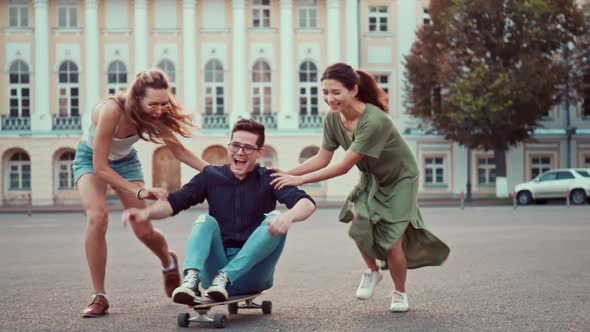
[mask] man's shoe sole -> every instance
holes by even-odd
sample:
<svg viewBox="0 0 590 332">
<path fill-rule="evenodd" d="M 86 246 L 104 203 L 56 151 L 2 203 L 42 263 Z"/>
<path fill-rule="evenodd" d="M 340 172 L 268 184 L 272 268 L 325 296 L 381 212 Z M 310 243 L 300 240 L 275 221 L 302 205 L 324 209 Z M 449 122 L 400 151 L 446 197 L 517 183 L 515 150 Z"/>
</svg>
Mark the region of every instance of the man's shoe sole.
<svg viewBox="0 0 590 332">
<path fill-rule="evenodd" d="M 102 314 L 97 314 L 99 315 L 93 314 L 82 314 L 82 317 L 85 318 L 96 318 L 101 317 L 107 315 L 108 315 L 108 310 L 106 311 Z"/>
<path fill-rule="evenodd" d="M 226 301 L 227 300 L 227 296 L 223 293 L 219 291 L 208 291 L 207 294 L 208 297 L 218 302 Z"/>
<path fill-rule="evenodd" d="M 203 303 L 203 299 L 199 296 L 194 295 L 190 293 L 185 290 L 177 292 L 173 292 L 172 297 L 173 302 L 175 303 L 189 305 L 195 305 Z"/>
</svg>

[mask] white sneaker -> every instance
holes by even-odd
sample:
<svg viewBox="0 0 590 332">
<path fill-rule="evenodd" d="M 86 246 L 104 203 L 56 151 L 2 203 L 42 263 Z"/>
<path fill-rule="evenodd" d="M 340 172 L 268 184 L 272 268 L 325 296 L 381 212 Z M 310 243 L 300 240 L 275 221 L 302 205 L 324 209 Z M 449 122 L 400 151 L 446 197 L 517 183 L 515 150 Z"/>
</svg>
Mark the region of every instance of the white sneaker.
<svg viewBox="0 0 590 332">
<path fill-rule="evenodd" d="M 213 280 L 211 284 L 207 290 L 207 296 L 212 299 L 219 302 L 226 301 L 228 298 L 228 293 L 225 287 L 230 283 L 227 276 L 224 272 L 220 272 Z"/>
<path fill-rule="evenodd" d="M 390 307 L 390 311 L 395 312 L 407 312 L 409 309 L 408 298 L 406 293 L 402 293 L 395 290 L 392 294 L 392 302 Z"/>
<path fill-rule="evenodd" d="M 378 271 L 374 271 L 368 270 L 363 273 L 361 281 L 356 293 L 356 298 L 360 300 L 365 300 L 370 299 L 373 295 L 376 286 L 382 279 L 382 274 Z"/>
</svg>

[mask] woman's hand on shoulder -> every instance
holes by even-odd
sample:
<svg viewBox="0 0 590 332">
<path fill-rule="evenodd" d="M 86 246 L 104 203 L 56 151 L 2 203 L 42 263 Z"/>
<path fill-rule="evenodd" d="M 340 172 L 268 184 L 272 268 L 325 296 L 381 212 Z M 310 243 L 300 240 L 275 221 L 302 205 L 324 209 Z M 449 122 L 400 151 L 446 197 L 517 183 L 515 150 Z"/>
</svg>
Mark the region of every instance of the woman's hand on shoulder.
<svg viewBox="0 0 590 332">
<path fill-rule="evenodd" d="M 270 176 L 274 178 L 270 183 L 271 185 L 275 187 L 275 189 L 279 190 L 287 186 L 294 186 L 296 187 L 304 184 L 303 177 L 304 176 L 298 176 L 290 175 L 286 173 L 274 173 Z"/>
</svg>

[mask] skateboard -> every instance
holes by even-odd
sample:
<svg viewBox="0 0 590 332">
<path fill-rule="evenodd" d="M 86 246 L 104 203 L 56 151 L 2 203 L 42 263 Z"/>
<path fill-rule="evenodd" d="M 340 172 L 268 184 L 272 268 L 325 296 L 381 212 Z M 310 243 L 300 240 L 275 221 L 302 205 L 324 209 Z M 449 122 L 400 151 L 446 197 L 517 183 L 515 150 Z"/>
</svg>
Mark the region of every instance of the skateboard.
<svg viewBox="0 0 590 332">
<path fill-rule="evenodd" d="M 191 322 L 212 324 L 216 328 L 225 328 L 225 323 L 227 318 L 225 314 L 217 313 L 212 317 L 208 317 L 208 313 L 214 306 L 227 305 L 229 314 L 237 314 L 240 309 L 261 309 L 264 314 L 271 314 L 272 310 L 272 301 L 264 301 L 260 304 L 255 303 L 254 299 L 264 293 L 264 291 L 259 293 L 245 295 L 231 296 L 225 301 L 215 301 L 211 299 L 207 299 L 201 303 L 196 303 L 188 306 L 196 311 L 199 315 L 192 316 L 188 313 L 180 313 L 177 318 L 177 323 L 179 327 L 188 327 Z"/>
</svg>

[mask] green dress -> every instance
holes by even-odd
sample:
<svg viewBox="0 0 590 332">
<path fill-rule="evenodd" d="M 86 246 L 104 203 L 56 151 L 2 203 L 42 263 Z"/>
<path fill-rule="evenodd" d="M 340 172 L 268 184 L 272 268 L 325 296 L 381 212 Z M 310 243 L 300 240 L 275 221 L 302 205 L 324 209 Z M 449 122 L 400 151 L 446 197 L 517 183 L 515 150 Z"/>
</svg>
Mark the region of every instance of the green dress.
<svg viewBox="0 0 590 332">
<path fill-rule="evenodd" d="M 404 235 L 403 246 L 409 269 L 425 266 L 434 266 L 441 265 L 449 255 L 450 249 L 433 234 L 426 230 L 417 203 L 417 198 L 419 183 L 419 174 L 416 161 L 410 149 L 394 125 L 389 115 L 374 105 L 368 104 L 361 115 L 355 128 L 350 132 L 344 126 L 338 113 L 331 112 L 326 117 L 324 124 L 323 148 L 329 151 L 333 151 L 340 147 L 366 156 L 356 164 L 361 172 L 360 180 L 348 197 L 340 215 L 340 221 L 347 222 L 353 221 L 349 230 L 349 235 L 370 256 L 383 261 L 387 261 L 387 251 Z"/>
</svg>

